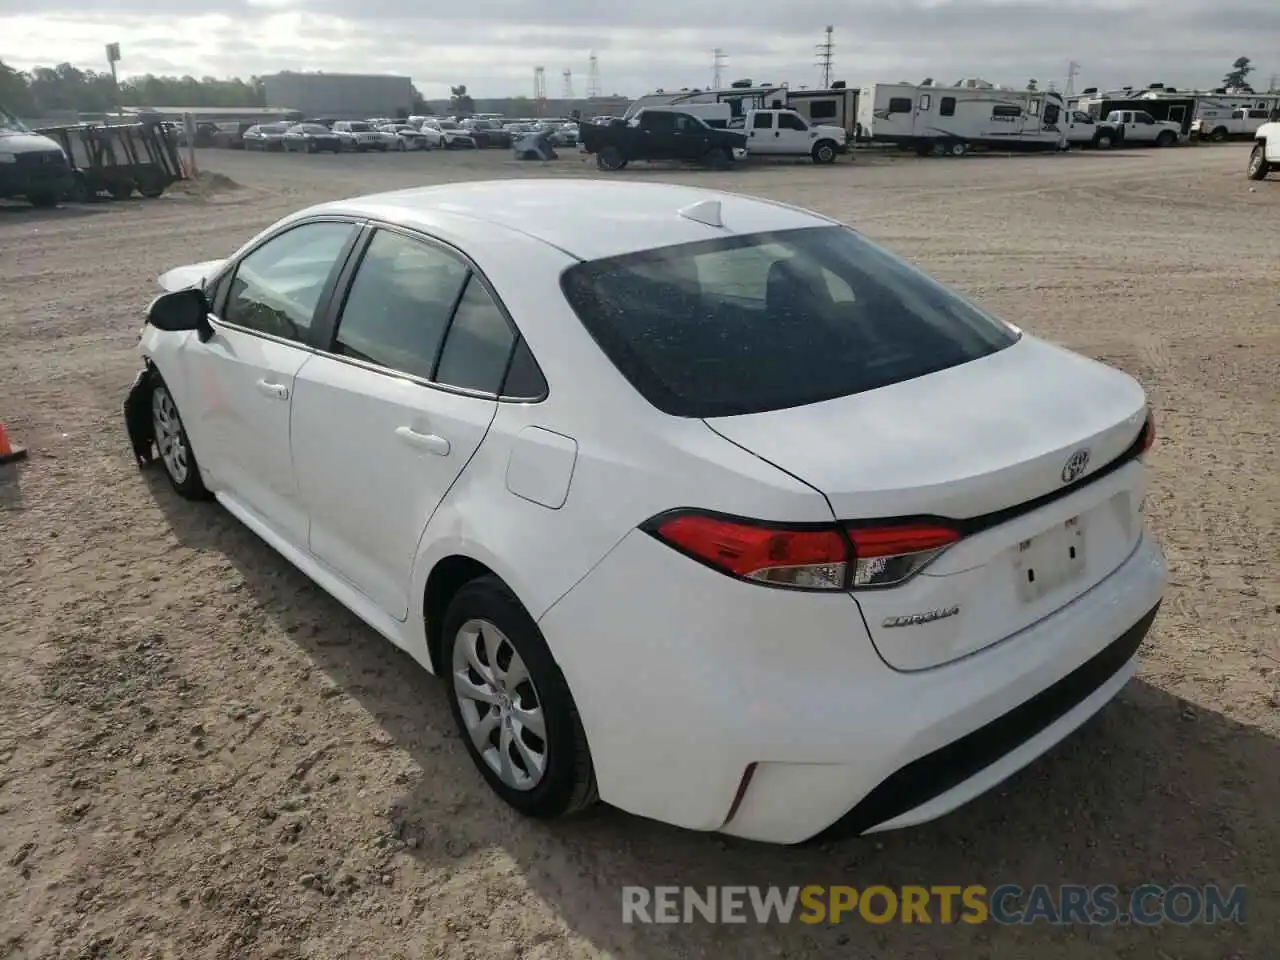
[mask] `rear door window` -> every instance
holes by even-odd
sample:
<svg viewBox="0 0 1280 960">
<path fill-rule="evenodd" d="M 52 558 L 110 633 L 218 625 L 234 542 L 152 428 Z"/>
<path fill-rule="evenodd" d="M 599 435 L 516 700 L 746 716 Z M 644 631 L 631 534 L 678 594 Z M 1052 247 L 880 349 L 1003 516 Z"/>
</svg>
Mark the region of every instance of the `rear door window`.
<svg viewBox="0 0 1280 960">
<path fill-rule="evenodd" d="M 445 333 L 469 272 L 465 263 L 440 247 L 393 232 L 381 230 L 375 234 L 363 256 L 342 309 L 334 347 L 335 352 L 424 379 L 431 379 Z"/>
<path fill-rule="evenodd" d="M 580 264 L 566 271 L 561 286 L 578 317 L 623 375 L 657 408 L 672 415 L 690 417 L 730 416 L 798 406 L 879 388 L 979 359 L 1014 343 L 1018 336 L 1012 329 L 850 229 L 834 226 L 731 237 Z"/>
</svg>

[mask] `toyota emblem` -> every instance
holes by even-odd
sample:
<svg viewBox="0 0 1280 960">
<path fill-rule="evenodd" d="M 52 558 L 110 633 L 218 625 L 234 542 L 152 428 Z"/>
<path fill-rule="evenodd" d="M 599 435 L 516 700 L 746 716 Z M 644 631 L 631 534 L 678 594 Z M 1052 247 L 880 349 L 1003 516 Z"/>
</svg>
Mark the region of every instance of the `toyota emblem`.
<svg viewBox="0 0 1280 960">
<path fill-rule="evenodd" d="M 1071 454 L 1064 465 L 1061 472 L 1061 479 L 1064 484 L 1069 484 L 1080 478 L 1086 471 L 1090 457 L 1089 449 L 1080 449 Z"/>
</svg>

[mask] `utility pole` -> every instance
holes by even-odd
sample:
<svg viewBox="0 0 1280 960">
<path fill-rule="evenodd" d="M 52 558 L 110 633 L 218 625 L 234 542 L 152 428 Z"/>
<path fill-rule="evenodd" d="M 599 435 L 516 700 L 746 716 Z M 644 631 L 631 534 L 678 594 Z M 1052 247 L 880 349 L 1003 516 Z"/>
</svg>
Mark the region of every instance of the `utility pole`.
<svg viewBox="0 0 1280 960">
<path fill-rule="evenodd" d="M 571 100 L 575 99 L 572 77 L 572 70 L 567 68 L 562 71 L 563 82 L 562 95 L 564 100 Z"/>
<path fill-rule="evenodd" d="M 822 89 L 830 89 L 834 46 L 833 35 L 834 29 L 833 25 L 826 25 L 825 30 L 825 38 L 823 43 L 817 46 L 818 56 L 817 63 L 820 67 L 822 72 Z"/>
<path fill-rule="evenodd" d="M 1068 63 L 1068 72 L 1064 99 L 1073 95 L 1074 91 L 1074 81 L 1079 72 L 1080 66 L 1075 60 Z"/>
</svg>

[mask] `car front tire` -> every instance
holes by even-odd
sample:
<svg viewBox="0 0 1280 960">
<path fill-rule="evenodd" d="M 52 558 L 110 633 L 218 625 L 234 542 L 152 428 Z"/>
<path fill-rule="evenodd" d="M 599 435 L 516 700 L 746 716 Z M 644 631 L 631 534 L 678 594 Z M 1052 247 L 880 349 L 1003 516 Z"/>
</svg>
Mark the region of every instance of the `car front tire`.
<svg viewBox="0 0 1280 960">
<path fill-rule="evenodd" d="M 1255 181 L 1262 181 L 1268 176 L 1271 166 L 1265 156 L 1265 145 L 1261 143 L 1256 143 L 1251 153 L 1247 173 L 1249 179 Z"/>
<path fill-rule="evenodd" d="M 441 667 L 453 716 L 472 760 L 492 790 L 517 811 L 534 818 L 552 819 L 587 809 L 599 799 L 585 734 L 569 688 L 535 622 L 501 580 L 490 574 L 465 584 L 450 602 L 442 624 Z"/>
<path fill-rule="evenodd" d="M 206 500 L 211 496 L 201 479 L 199 466 L 184 425 L 172 396 L 162 378 L 156 373 L 150 401 L 154 441 L 167 476 L 176 492 L 187 500 Z"/>
</svg>

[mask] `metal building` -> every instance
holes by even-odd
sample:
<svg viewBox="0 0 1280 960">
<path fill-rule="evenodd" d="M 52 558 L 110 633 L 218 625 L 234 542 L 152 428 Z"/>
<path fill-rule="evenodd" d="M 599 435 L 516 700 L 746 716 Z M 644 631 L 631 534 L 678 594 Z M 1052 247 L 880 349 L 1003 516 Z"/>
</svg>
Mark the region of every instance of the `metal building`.
<svg viewBox="0 0 1280 960">
<path fill-rule="evenodd" d="M 413 85 L 409 76 L 282 72 L 262 78 L 267 107 L 298 110 L 306 117 L 330 117 L 338 119 L 360 119 L 378 116 L 408 115 L 413 105 Z"/>
</svg>

